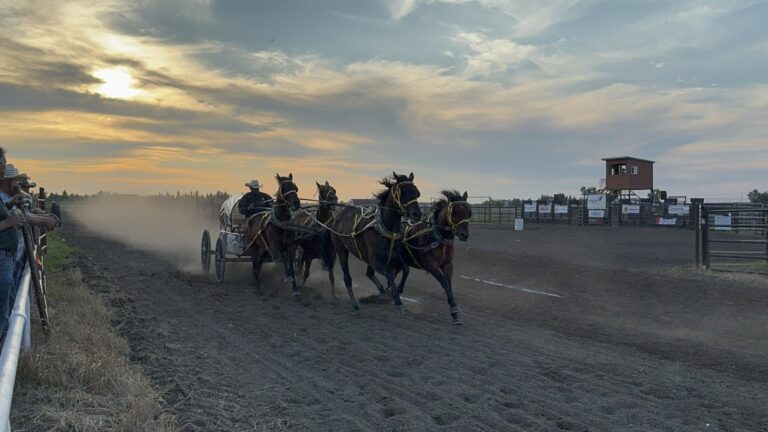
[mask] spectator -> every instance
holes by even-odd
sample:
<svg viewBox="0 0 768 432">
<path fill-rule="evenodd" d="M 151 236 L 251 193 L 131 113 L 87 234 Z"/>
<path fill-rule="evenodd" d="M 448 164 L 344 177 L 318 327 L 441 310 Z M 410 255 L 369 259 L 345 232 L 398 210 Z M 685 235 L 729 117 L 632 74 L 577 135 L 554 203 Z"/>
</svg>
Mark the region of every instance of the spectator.
<svg viewBox="0 0 768 432">
<path fill-rule="evenodd" d="M 20 228 L 25 222 L 24 216 L 18 213 L 12 212 L 4 205 L 0 205 L 0 339 L 4 339 L 11 309 L 11 298 L 15 298 L 15 291 L 17 287 L 15 269 L 17 262 L 16 258 L 19 251 L 20 234 Z M 0 183 L 5 183 L 6 161 L 5 150 L 0 147 Z"/>
</svg>

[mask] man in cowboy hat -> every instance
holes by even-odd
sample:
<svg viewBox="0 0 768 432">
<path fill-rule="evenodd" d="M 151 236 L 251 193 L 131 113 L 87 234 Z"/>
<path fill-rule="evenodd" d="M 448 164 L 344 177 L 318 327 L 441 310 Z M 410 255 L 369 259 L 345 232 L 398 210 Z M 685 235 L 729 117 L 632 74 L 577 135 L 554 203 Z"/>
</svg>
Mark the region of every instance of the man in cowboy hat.
<svg viewBox="0 0 768 432">
<path fill-rule="evenodd" d="M 238 211 L 247 218 L 257 213 L 269 210 L 272 206 L 272 197 L 269 195 L 260 191 L 261 183 L 257 180 L 251 180 L 250 182 L 245 184 L 245 186 L 250 188 L 250 192 L 243 195 L 238 203 Z"/>
<path fill-rule="evenodd" d="M 22 213 L 9 211 L 4 199 L 0 207 L 0 339 L 4 338 L 11 308 L 11 302 L 12 294 L 15 298 L 15 291 L 17 287 L 16 267 L 20 241 L 23 253 L 23 244 L 20 229 L 26 222 L 25 218 Z M 0 184 L 10 183 L 11 179 L 6 179 L 7 166 L 4 148 L 0 148 Z M 12 175 L 15 170 L 11 170 Z"/>
</svg>

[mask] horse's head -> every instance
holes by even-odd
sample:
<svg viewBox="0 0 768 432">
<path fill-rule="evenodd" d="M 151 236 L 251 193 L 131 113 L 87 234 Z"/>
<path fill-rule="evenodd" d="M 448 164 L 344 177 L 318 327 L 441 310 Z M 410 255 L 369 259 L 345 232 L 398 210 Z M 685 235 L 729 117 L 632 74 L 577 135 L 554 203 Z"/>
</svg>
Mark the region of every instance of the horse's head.
<svg viewBox="0 0 768 432">
<path fill-rule="evenodd" d="M 434 211 L 437 213 L 435 222 L 443 226 L 462 241 L 467 241 L 471 232 L 469 228 L 472 213 L 471 207 L 467 201 L 468 197 L 467 191 L 462 194 L 454 190 L 445 190 L 440 193 L 445 197 L 435 204 Z"/>
<path fill-rule="evenodd" d="M 411 172 L 409 176 L 399 175 L 393 171 L 392 181 L 388 183 L 384 182 L 382 183 L 390 187 L 391 197 L 395 208 L 407 219 L 413 223 L 418 222 L 421 218 L 421 210 L 418 204 L 418 200 L 420 193 L 413 181 L 414 176 Z"/>
<path fill-rule="evenodd" d="M 318 191 L 318 195 L 321 206 L 331 204 L 329 205 L 338 204 L 338 199 L 336 189 L 332 186 L 326 180 L 325 184 L 316 183 Z"/>
<path fill-rule="evenodd" d="M 280 176 L 280 174 L 275 175 L 278 183 L 278 190 L 276 194 L 276 203 L 279 205 L 285 205 L 289 211 L 297 211 L 300 207 L 300 200 L 298 196 L 298 188 L 293 181 L 292 172 L 286 177 Z"/>
</svg>

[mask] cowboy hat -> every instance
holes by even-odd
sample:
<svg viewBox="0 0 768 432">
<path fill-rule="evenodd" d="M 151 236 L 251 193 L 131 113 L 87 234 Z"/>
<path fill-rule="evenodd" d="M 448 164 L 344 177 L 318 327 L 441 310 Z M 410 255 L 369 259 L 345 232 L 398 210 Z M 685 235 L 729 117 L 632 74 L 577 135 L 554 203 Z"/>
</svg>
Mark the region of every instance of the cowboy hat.
<svg viewBox="0 0 768 432">
<path fill-rule="evenodd" d="M 25 174 L 20 174 L 17 168 L 12 164 L 6 164 L 2 179 L 1 180 L 10 180 L 14 179 L 19 180 L 28 176 Z"/>
<path fill-rule="evenodd" d="M 37 186 L 36 182 L 32 181 L 30 177 L 26 176 L 25 176 L 19 181 L 19 185 L 23 188 L 34 188 Z"/>
<path fill-rule="evenodd" d="M 257 189 L 262 187 L 261 183 L 257 180 L 252 180 L 249 182 L 244 185 L 250 188 L 254 188 Z"/>
</svg>

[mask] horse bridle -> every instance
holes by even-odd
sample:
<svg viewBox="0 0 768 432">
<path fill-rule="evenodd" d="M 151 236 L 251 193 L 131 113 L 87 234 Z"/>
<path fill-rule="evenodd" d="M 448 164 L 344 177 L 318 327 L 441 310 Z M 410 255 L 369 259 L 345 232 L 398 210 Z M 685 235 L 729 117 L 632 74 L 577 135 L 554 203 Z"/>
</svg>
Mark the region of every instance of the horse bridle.
<svg viewBox="0 0 768 432">
<path fill-rule="evenodd" d="M 400 211 L 401 214 L 406 215 L 407 211 L 407 207 L 415 203 L 418 203 L 418 197 L 411 200 L 403 204 L 401 200 L 402 192 L 401 187 L 405 185 L 411 185 L 415 184 L 411 181 L 402 181 L 404 182 L 399 182 L 392 186 L 391 191 L 393 202 L 399 207 L 396 210 Z"/>
<path fill-rule="evenodd" d="M 296 186 L 294 182 L 291 180 L 284 180 L 279 182 L 279 185 L 278 190 L 276 195 L 279 200 L 283 201 L 284 206 L 287 201 L 286 196 L 292 194 L 297 195 L 297 190 L 291 190 L 287 192 L 283 193 L 282 190 L 282 185 L 286 183 L 290 183 Z"/>
<path fill-rule="evenodd" d="M 453 206 L 459 204 L 469 205 L 467 201 L 453 201 L 448 203 L 447 210 L 447 220 L 451 230 L 455 233 L 462 224 L 469 224 L 471 220 L 470 218 L 466 218 L 456 222 L 453 221 L 453 215 L 452 217 L 453 210 Z"/>
</svg>

